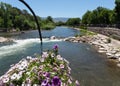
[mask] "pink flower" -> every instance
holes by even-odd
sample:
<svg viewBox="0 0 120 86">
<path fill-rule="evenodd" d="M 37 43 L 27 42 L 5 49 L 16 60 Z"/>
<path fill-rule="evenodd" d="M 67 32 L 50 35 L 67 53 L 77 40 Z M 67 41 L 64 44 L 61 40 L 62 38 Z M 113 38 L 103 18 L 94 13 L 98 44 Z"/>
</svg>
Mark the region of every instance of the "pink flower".
<svg viewBox="0 0 120 86">
<path fill-rule="evenodd" d="M 59 55 L 57 55 L 57 59 L 59 60 L 63 60 L 63 58 Z"/>
<path fill-rule="evenodd" d="M 80 82 L 79 84 L 78 80 L 75 81 L 76 86 L 80 86 Z"/>
<path fill-rule="evenodd" d="M 49 78 L 50 77 L 50 73 L 49 72 L 45 72 L 44 71 L 43 76 Z"/>
<path fill-rule="evenodd" d="M 62 64 L 60 64 L 60 68 L 63 69 L 64 67 L 64 65 Z"/>
<path fill-rule="evenodd" d="M 42 57 L 43 58 L 47 58 L 48 57 L 48 53 L 47 52 L 43 52 Z"/>
<path fill-rule="evenodd" d="M 4 77 L 3 79 L 3 83 L 8 83 L 9 82 L 9 78 L 8 77 Z"/>
<path fill-rule="evenodd" d="M 43 65 L 42 65 L 38 68 L 42 70 L 43 69 Z"/>
<path fill-rule="evenodd" d="M 58 71 L 58 68 L 56 67 L 53 68 L 54 71 Z"/>
<path fill-rule="evenodd" d="M 26 80 L 27 84 L 31 84 L 31 81 L 28 77 Z"/>
</svg>

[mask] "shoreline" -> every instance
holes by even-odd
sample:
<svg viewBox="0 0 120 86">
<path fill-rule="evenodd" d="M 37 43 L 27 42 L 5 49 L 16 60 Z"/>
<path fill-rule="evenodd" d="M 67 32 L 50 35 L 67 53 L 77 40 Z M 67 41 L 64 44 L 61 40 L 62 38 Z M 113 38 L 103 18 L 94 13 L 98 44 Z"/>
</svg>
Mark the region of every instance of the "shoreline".
<svg viewBox="0 0 120 86">
<path fill-rule="evenodd" d="M 107 58 L 111 60 L 111 59 L 117 63 L 117 67 L 118 65 L 120 68 L 120 41 L 109 37 L 101 34 L 96 33 L 98 34 L 96 35 L 90 36 L 92 35 L 77 37 L 71 37 L 65 38 L 64 42 L 65 41 L 67 41 L 77 43 L 87 43 L 94 46 L 96 48 L 97 52 L 101 53 L 102 54 L 106 54 Z M 78 28 L 73 28 L 76 29 L 78 30 Z"/>
</svg>

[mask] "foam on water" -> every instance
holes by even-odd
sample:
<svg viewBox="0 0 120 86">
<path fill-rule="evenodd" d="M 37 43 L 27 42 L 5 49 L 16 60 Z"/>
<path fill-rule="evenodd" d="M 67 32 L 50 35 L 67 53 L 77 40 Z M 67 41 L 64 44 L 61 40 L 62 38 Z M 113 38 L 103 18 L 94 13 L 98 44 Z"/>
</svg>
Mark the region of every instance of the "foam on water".
<svg viewBox="0 0 120 86">
<path fill-rule="evenodd" d="M 0 58 L 4 56 L 12 55 L 12 54 L 22 51 L 26 50 L 27 48 L 33 46 L 35 44 L 36 44 L 40 43 L 40 39 L 39 38 L 35 38 L 33 39 L 28 39 L 18 40 L 14 40 L 15 43 L 11 45 L 8 45 L 0 47 Z M 52 42 L 58 42 L 63 40 L 54 39 L 56 40 L 51 40 L 47 38 L 45 39 L 43 39 L 43 43 Z"/>
</svg>

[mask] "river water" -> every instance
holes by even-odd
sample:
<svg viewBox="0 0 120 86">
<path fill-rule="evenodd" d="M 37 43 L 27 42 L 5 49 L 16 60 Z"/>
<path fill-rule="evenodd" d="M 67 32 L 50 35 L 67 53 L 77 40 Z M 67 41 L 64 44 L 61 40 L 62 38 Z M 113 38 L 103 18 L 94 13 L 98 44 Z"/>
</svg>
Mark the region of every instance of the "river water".
<svg viewBox="0 0 120 86">
<path fill-rule="evenodd" d="M 59 46 L 59 53 L 70 62 L 70 66 L 72 69 L 72 74 L 73 78 L 79 80 L 79 81 L 81 84 L 81 86 L 120 86 L 120 68 L 117 67 L 115 63 L 108 61 L 108 58 L 107 60 L 105 55 L 103 55 L 99 54 L 94 48 L 94 47 L 88 44 L 82 43 L 75 43 L 67 42 L 60 40 L 50 40 L 47 38 L 53 36 L 59 37 L 63 37 L 61 38 L 72 36 L 80 32 L 78 31 L 70 28 L 64 27 L 56 27 L 55 29 L 48 31 L 42 31 L 42 34 L 44 38 L 43 41 L 43 45 L 44 51 L 52 49 L 53 45 L 58 44 Z M 38 37 L 38 33 L 35 29 L 34 31 L 30 31 L 23 33 L 25 34 L 14 35 L 10 37 L 16 39 L 15 42 L 16 43 L 10 43 L 0 44 L 0 76 L 6 72 L 10 67 L 10 65 L 16 63 L 23 58 L 24 58 L 27 56 L 33 56 L 33 58 L 35 54 L 39 54 L 40 52 L 40 42 Z"/>
</svg>

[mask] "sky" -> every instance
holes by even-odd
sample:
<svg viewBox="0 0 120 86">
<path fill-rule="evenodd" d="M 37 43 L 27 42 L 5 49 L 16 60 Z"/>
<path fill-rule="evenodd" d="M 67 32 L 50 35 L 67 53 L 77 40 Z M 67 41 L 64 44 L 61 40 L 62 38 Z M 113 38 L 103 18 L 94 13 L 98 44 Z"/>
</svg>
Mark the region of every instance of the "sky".
<svg viewBox="0 0 120 86">
<path fill-rule="evenodd" d="M 68 17 L 66 18 L 74 17 L 78 17 L 82 18 L 83 14 L 88 10 L 93 10 L 97 8 L 99 6 L 105 7 L 111 9 L 113 9 L 115 6 L 114 1 L 116 0 L 24 0 L 28 3 L 38 16 L 43 17 L 51 16 L 55 18 L 56 17 Z M 22 3 L 17 0 L 0 0 L 0 1 L 10 4 L 15 7 L 17 7 L 21 9 L 25 9 L 28 10 Z"/>
</svg>

